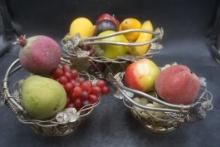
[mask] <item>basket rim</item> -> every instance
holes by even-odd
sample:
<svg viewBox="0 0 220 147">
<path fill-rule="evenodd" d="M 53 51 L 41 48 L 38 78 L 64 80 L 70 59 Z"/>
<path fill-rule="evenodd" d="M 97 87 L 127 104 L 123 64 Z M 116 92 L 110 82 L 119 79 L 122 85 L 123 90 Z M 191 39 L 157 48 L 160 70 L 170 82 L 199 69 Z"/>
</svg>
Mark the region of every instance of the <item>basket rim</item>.
<svg viewBox="0 0 220 147">
<path fill-rule="evenodd" d="M 84 56 L 88 57 L 91 61 L 98 62 L 113 63 L 111 62 L 117 63 L 121 63 L 129 61 L 134 61 L 138 59 L 145 58 L 150 58 L 154 55 L 159 53 L 162 48 L 162 45 L 158 42 L 163 39 L 164 33 L 163 27 L 159 27 L 154 30 L 156 31 L 150 31 L 142 29 L 130 29 L 122 31 L 119 31 L 108 35 L 102 36 L 96 36 L 85 38 L 80 38 L 80 35 L 78 34 L 72 37 L 65 37 L 61 40 L 61 44 L 65 53 L 68 55 L 66 56 L 75 57 L 79 57 L 83 55 Z M 89 55 L 88 51 L 82 51 L 79 46 L 80 45 L 98 45 L 101 44 L 117 45 L 122 46 L 140 46 L 147 45 L 151 44 L 149 49 L 144 55 L 138 56 L 132 55 L 128 55 L 120 56 L 114 59 L 109 58 L 102 56 L 93 56 Z M 145 42 L 135 43 L 128 43 L 116 42 L 100 41 L 98 40 L 127 33 L 129 32 L 136 32 L 149 33 L 155 36 L 150 40 Z M 65 35 L 68 36 L 68 35 L 69 34 Z"/>
</svg>

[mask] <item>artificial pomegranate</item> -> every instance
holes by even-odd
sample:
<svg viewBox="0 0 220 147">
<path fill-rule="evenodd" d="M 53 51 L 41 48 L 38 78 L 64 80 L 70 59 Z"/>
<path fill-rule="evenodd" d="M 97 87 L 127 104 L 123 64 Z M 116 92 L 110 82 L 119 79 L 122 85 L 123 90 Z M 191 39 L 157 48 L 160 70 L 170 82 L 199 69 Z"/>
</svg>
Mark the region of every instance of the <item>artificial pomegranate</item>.
<svg viewBox="0 0 220 147">
<path fill-rule="evenodd" d="M 190 69 L 186 66 L 182 65 L 173 65 L 163 70 L 162 71 L 156 80 L 155 87 L 157 94 L 164 100 L 171 103 L 176 104 L 188 104 L 193 103 L 196 99 L 198 95 L 200 87 L 200 84 L 199 79 L 195 74 L 191 73 Z"/>
<path fill-rule="evenodd" d="M 19 37 L 17 40 L 18 44 L 22 47 L 19 53 L 19 57 L 21 65 L 26 69 L 31 72 L 37 74 L 42 75 L 46 75 L 52 72 L 58 65 L 60 61 L 61 54 L 61 50 L 60 47 L 56 41 L 51 38 L 47 36 L 41 35 L 36 35 L 38 36 L 34 36 L 27 38 L 26 38 L 23 36 Z"/>
</svg>

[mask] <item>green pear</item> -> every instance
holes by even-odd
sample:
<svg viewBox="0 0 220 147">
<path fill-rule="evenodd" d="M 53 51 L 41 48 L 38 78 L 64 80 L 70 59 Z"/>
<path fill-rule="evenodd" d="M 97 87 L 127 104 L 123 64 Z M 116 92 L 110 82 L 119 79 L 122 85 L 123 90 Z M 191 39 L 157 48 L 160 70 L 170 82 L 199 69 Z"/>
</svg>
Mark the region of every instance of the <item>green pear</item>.
<svg viewBox="0 0 220 147">
<path fill-rule="evenodd" d="M 67 102 L 67 98 L 66 93 L 62 85 L 56 81 L 52 79 L 40 76 L 35 75 L 31 75 L 24 80 L 21 85 L 20 93 L 21 97 L 21 103 L 26 111 L 29 115 L 36 119 L 46 119 L 50 118 L 54 116 L 65 108 Z"/>
</svg>

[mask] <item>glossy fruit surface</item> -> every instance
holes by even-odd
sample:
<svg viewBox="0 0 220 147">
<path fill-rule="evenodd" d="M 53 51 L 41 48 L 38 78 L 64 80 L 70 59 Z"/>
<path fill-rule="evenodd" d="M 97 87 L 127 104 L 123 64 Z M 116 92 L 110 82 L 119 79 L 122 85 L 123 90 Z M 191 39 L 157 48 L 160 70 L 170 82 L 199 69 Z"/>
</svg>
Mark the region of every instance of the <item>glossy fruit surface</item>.
<svg viewBox="0 0 220 147">
<path fill-rule="evenodd" d="M 109 58 L 112 58 L 113 59 L 126 54 L 128 50 L 128 47 L 126 46 L 110 45 L 100 45 L 103 50 L 102 56 Z M 128 42 L 124 35 L 120 35 L 116 36 L 103 39 L 100 41 L 116 42 L 128 43 Z M 103 36 L 111 34 L 115 32 L 116 31 L 109 30 L 107 31 L 105 31 L 99 34 L 98 36 Z"/>
<path fill-rule="evenodd" d="M 80 97 L 81 95 L 82 90 L 78 85 L 76 88 L 75 86 L 72 92 L 74 97 Z"/>
<path fill-rule="evenodd" d="M 69 82 L 65 84 L 64 87 L 64 88 L 68 94 L 71 92 L 74 86 L 71 82 Z"/>
<path fill-rule="evenodd" d="M 163 70 L 162 71 L 158 77 L 156 81 L 155 88 L 157 92 L 158 95 L 164 100 L 171 103 L 178 104 L 190 104 L 194 102 L 197 99 L 200 87 L 200 83 L 199 79 L 195 74 L 191 73 L 190 69 L 186 66 L 182 65 L 173 65 Z"/>
<path fill-rule="evenodd" d="M 103 86 L 105 87 L 101 87 L 103 88 L 101 89 L 103 94 L 108 94 L 110 90 L 109 89 L 107 86 Z"/>
<path fill-rule="evenodd" d="M 61 84 L 66 85 L 64 84 L 68 83 L 68 78 L 64 76 L 61 76 L 58 80 Z"/>
<path fill-rule="evenodd" d="M 93 86 L 95 87 L 92 87 L 92 92 L 90 93 L 97 95 L 97 96 L 101 95 L 102 91 L 103 90 L 99 87 L 97 86 Z"/>
<path fill-rule="evenodd" d="M 96 26 L 97 25 L 103 21 L 109 21 L 113 23 L 117 28 L 119 24 L 119 21 L 113 16 L 107 13 L 103 13 L 105 14 L 100 15 L 97 20 L 96 22 Z"/>
<path fill-rule="evenodd" d="M 93 94 L 89 95 L 89 98 L 88 99 L 90 103 L 94 103 L 98 101 L 98 96 Z"/>
<path fill-rule="evenodd" d="M 83 104 L 80 98 L 77 98 L 74 103 L 74 107 L 78 110 L 82 108 Z"/>
<path fill-rule="evenodd" d="M 96 84 L 96 86 L 100 87 L 101 88 L 105 86 L 106 84 L 104 80 L 98 80 Z"/>
<path fill-rule="evenodd" d="M 67 96 L 65 91 L 61 84 L 54 80 L 49 78 L 41 77 L 43 76 L 32 75 L 27 78 L 22 82 L 21 89 L 21 101 L 22 105 L 27 113 L 32 117 L 36 119 L 46 119 L 50 118 L 54 116 L 59 112 L 63 110 L 66 105 L 67 101 Z"/>
<path fill-rule="evenodd" d="M 93 104 L 98 102 L 101 95 L 104 94 L 108 94 L 109 89 L 108 88 L 106 85 L 105 81 L 101 80 L 97 80 L 97 82 L 93 83 L 89 80 L 87 80 L 83 77 L 79 75 L 78 71 L 75 69 L 71 69 L 69 65 L 65 64 L 66 65 L 59 65 L 54 71 L 52 74 L 52 77 L 60 83 L 62 84 L 68 96 L 68 104 L 65 106 L 75 108 L 78 110 L 79 110 L 83 107 L 89 104 Z"/>
<path fill-rule="evenodd" d="M 96 34 L 98 34 L 107 30 L 111 30 L 116 31 L 117 29 L 117 28 L 114 23 L 113 23 L 110 21 L 105 20 L 105 21 L 100 22 L 97 26 L 96 24 Z"/>
<path fill-rule="evenodd" d="M 136 55 L 141 56 L 147 53 L 150 47 L 150 44 L 147 45 L 139 46 L 138 46 L 130 48 L 129 49 L 129 53 L 133 55 Z M 153 35 L 149 33 L 140 33 L 140 34 L 135 42 L 138 43 L 144 42 L 148 41 L 152 39 Z M 142 24 L 141 29 L 149 31 L 153 31 L 153 26 L 151 22 L 152 21 L 146 21 Z"/>
<path fill-rule="evenodd" d="M 62 76 L 64 72 L 63 72 L 62 68 L 58 68 L 54 71 L 53 76 L 53 78 L 56 79 Z"/>
<path fill-rule="evenodd" d="M 88 92 L 89 94 L 92 90 L 92 83 L 91 82 L 87 80 L 88 81 L 85 81 L 80 85 L 81 89 Z"/>
<path fill-rule="evenodd" d="M 141 23 L 138 19 L 134 18 L 128 18 L 124 19 L 120 24 L 119 27 L 119 31 L 121 31 L 131 29 L 140 29 L 142 25 L 141 24 Z M 132 42 L 136 41 L 136 40 L 139 36 L 140 33 L 138 32 L 134 32 L 130 33 L 127 33 L 123 35 L 127 38 L 127 40 L 130 42 Z"/>
<path fill-rule="evenodd" d="M 22 67 L 31 72 L 40 75 L 49 75 L 58 65 L 60 61 L 61 54 L 61 50 L 59 44 L 53 39 L 47 36 L 41 35 L 36 35 L 38 36 L 33 36 L 26 39 L 26 43 L 25 44 L 21 44 L 21 48 L 22 47 L 19 52 L 19 59 L 22 66 Z"/>
<path fill-rule="evenodd" d="M 126 85 L 131 88 L 146 92 L 153 90 L 154 88 L 155 81 L 158 76 L 160 72 L 160 70 L 158 66 L 152 61 L 149 59 L 141 59 L 129 65 L 128 66 L 125 71 L 124 80 Z"/>
<path fill-rule="evenodd" d="M 79 35 L 83 38 L 85 38 L 93 36 L 95 27 L 94 27 L 92 23 L 88 18 L 83 17 L 79 17 L 75 19 L 74 19 L 71 24 L 70 26 L 70 30 L 69 32 L 70 36 L 75 36 L 77 34 L 81 34 Z"/>
</svg>

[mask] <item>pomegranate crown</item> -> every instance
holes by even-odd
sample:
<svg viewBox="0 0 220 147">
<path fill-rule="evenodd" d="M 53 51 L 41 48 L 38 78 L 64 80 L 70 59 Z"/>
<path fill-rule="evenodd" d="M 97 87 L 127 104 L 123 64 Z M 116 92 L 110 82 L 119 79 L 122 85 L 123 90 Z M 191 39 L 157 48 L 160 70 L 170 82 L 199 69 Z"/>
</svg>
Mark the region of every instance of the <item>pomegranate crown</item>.
<svg viewBox="0 0 220 147">
<path fill-rule="evenodd" d="M 26 37 L 25 35 L 22 35 L 18 37 L 16 41 L 18 45 L 19 44 L 21 46 L 25 46 L 27 42 Z"/>
</svg>

